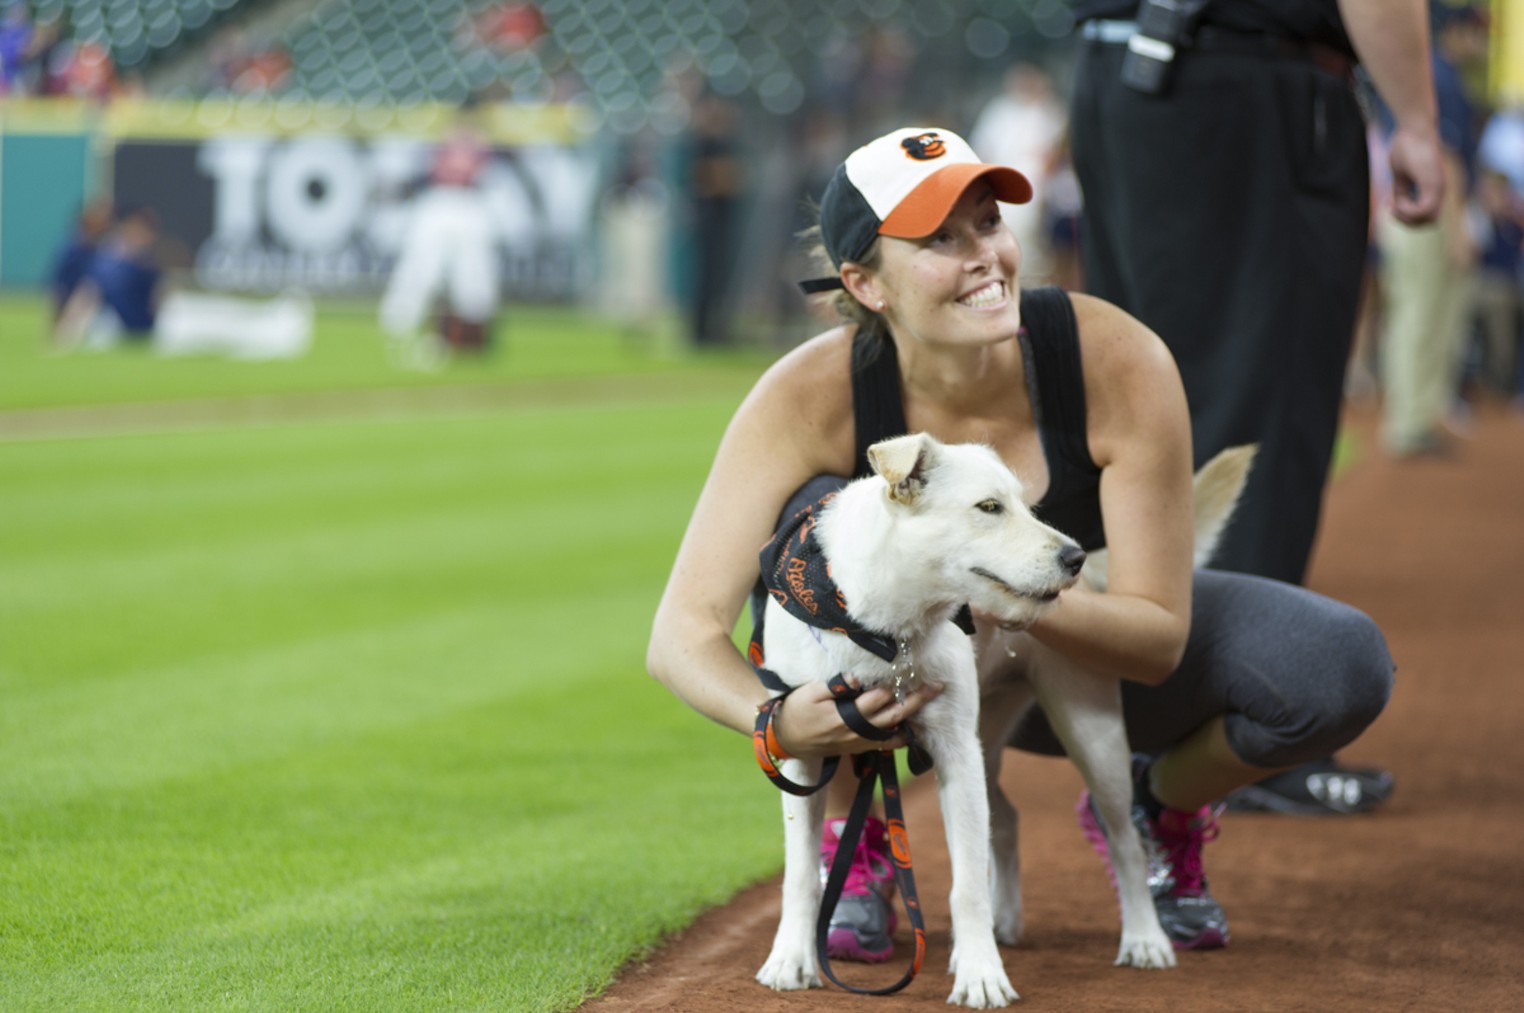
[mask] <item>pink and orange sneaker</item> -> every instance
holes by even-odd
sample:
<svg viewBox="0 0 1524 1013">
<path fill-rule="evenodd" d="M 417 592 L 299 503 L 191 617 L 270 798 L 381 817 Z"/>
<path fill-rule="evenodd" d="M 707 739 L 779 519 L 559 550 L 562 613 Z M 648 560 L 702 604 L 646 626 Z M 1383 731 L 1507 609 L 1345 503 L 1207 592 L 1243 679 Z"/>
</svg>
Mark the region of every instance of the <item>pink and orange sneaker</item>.
<svg viewBox="0 0 1524 1013">
<path fill-rule="evenodd" d="M 868 817 L 840 898 L 831 919 L 826 950 L 831 958 L 873 963 L 885 962 L 893 956 L 893 934 L 897 921 L 892 905 L 895 885 L 886 825 L 879 819 Z M 846 819 L 828 819 L 825 824 L 821 847 L 821 874 L 823 884 L 827 878 Z"/>
</svg>

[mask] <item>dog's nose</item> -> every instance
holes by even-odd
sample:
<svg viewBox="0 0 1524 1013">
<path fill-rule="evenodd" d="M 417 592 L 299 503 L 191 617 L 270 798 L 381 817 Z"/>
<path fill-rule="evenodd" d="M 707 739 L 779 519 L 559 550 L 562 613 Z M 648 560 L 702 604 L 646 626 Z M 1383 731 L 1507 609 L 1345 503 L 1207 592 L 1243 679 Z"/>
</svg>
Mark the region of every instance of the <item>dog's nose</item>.
<svg viewBox="0 0 1524 1013">
<path fill-rule="evenodd" d="M 1083 566 L 1086 559 L 1086 552 L 1077 545 L 1070 544 L 1061 549 L 1059 555 L 1059 562 L 1070 575 L 1077 575 Z"/>
</svg>

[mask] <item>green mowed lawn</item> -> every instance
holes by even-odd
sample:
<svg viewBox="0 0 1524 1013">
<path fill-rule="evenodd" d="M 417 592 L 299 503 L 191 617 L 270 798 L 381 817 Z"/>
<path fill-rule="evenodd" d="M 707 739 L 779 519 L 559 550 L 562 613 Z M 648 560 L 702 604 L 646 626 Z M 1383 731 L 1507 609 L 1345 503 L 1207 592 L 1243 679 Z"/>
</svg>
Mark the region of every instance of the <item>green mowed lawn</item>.
<svg viewBox="0 0 1524 1013">
<path fill-rule="evenodd" d="M 363 314 L 324 314 L 313 356 L 296 363 L 165 362 L 135 351 L 52 358 L 35 342 L 36 301 L 0 299 L 0 406 L 14 409 L 399 387 L 501 386 L 505 401 L 497 410 L 248 425 L 209 423 L 183 430 L 0 441 L 0 1008 L 24 1010 L 558 1010 L 573 1007 L 626 960 L 781 863 L 776 793 L 751 767 L 746 741 L 693 715 L 642 671 L 650 614 L 723 423 L 757 370 L 758 356 L 666 360 L 634 348 L 611 329 L 563 311 L 524 312 L 493 359 L 428 375 L 398 373 L 388 365 Z M 594 397 L 512 397 L 574 374 L 610 378 Z M 662 376 L 660 398 L 641 379 Z"/>
<path fill-rule="evenodd" d="M 635 377 L 672 374 L 691 375 L 743 362 L 755 367 L 765 359 L 752 351 L 696 358 L 676 351 L 675 320 L 662 320 L 646 331 L 628 329 L 559 307 L 510 307 L 495 330 L 495 354 L 433 373 L 399 370 L 390 359 L 377 324 L 374 304 L 360 301 L 322 304 L 310 354 L 296 361 L 230 363 L 220 358 L 195 356 L 160 358 L 139 347 L 61 355 L 52 352 L 47 340 L 48 314 L 42 298 L 0 295 L 0 409 L 107 404 L 268 394 L 320 393 L 381 388 L 427 388 L 529 383 L 614 374 Z"/>
</svg>

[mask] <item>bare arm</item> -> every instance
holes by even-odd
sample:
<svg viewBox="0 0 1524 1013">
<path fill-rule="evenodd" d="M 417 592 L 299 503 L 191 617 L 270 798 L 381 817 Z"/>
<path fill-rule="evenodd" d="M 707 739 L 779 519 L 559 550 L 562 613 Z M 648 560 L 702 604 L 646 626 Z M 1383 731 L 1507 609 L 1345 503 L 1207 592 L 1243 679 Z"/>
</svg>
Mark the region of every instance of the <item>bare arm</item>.
<svg viewBox="0 0 1524 1013">
<path fill-rule="evenodd" d="M 850 474 L 853 452 L 846 342 L 817 339 L 781 360 L 760 381 L 736 413 L 726 431 L 680 547 L 654 621 L 646 662 L 651 674 L 694 709 L 719 724 L 750 734 L 760 704 L 770 696 L 732 642 L 731 634 L 758 574 L 758 556 L 789 496 L 817 473 Z M 841 721 L 823 683 L 799 688 L 774 718 L 774 730 L 782 745 L 795 756 L 839 755 L 903 744 L 874 742 L 856 736 Z M 895 703 L 892 691 L 885 689 L 866 692 L 857 703 L 871 722 L 888 728 L 916 711 L 936 693 L 912 694 L 903 706 Z"/>
<path fill-rule="evenodd" d="M 1090 449 L 1102 471 L 1101 502 L 1110 558 L 1108 591 L 1100 594 L 1078 587 L 1062 594 L 1059 607 L 1033 627 L 1032 633 L 1050 646 L 1091 667 L 1140 682 L 1161 683 L 1180 663 L 1190 625 L 1192 536 L 1191 477 L 1191 435 L 1184 391 L 1172 358 L 1162 342 L 1138 321 L 1106 302 L 1075 295 L 1085 367 Z"/>
<path fill-rule="evenodd" d="M 1389 160 L 1393 175 L 1392 212 L 1402 222 L 1413 225 L 1431 222 L 1438 216 L 1446 184 L 1438 128 L 1438 112 L 1431 63 L 1427 5 L 1421 0 L 1339 0 L 1340 13 L 1357 54 L 1397 124 L 1390 145 Z"/>
</svg>

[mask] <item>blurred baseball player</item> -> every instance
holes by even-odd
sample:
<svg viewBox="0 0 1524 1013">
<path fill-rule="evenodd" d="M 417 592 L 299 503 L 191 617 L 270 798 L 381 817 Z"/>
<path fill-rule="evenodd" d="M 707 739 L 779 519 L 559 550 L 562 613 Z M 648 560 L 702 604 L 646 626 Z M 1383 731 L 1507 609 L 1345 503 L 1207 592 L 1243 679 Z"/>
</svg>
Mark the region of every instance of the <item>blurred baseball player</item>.
<svg viewBox="0 0 1524 1013">
<path fill-rule="evenodd" d="M 492 155 L 484 139 L 469 123 L 461 122 L 440 145 L 433 158 L 426 188 L 415 198 L 400 255 L 380 305 L 380 321 L 406 365 L 425 368 L 438 364 L 441 352 L 452 350 L 481 351 L 487 347 L 489 325 L 498 308 L 498 261 L 492 211 L 485 200 L 479 183 Z M 435 333 L 426 333 L 423 325 L 440 296 L 444 305 Z"/>
<path fill-rule="evenodd" d="M 236 298 L 218 293 L 189 291 L 171 284 L 162 263 L 158 214 L 149 206 L 127 208 L 95 247 L 73 240 L 61 259 L 60 287 L 72 279 L 72 288 L 60 308 L 53 334 L 54 347 L 63 352 L 77 348 L 102 350 L 124 342 L 148 345 L 159 355 L 226 355 L 241 359 L 297 358 L 308 351 L 314 332 L 314 307 L 309 297 L 295 290 L 267 299 Z M 110 214 L 109 206 L 92 207 L 91 215 Z"/>
</svg>

